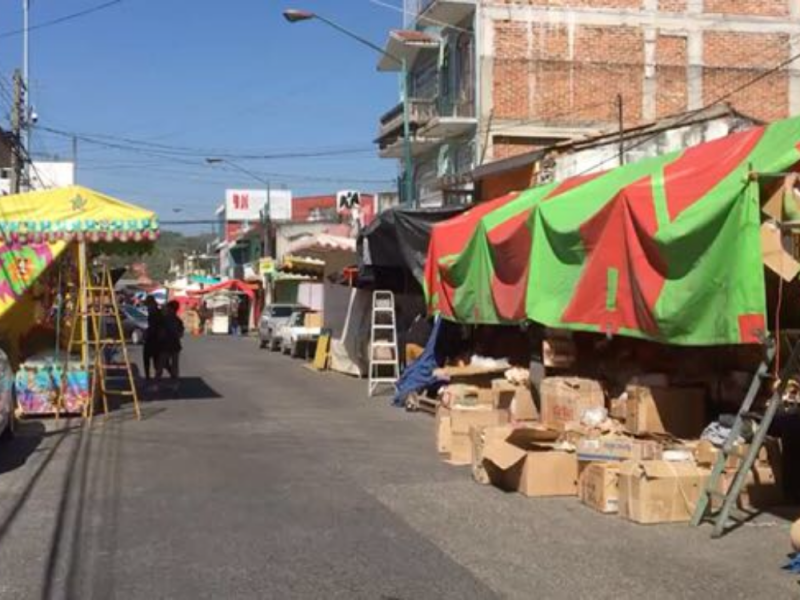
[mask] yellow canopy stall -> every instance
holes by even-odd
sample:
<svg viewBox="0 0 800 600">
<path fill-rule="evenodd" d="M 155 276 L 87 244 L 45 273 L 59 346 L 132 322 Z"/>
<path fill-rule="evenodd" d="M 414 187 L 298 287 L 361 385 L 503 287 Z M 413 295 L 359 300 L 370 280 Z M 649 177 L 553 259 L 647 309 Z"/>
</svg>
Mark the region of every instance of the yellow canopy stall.
<svg viewBox="0 0 800 600">
<path fill-rule="evenodd" d="M 80 274 L 86 272 L 90 263 L 89 253 L 114 254 L 131 245 L 146 244 L 158 238 L 158 221 L 155 213 L 81 186 L 62 188 L 0 197 L 0 339 L 14 366 L 27 360 L 48 336 L 53 347 L 62 323 L 57 323 L 64 303 L 64 291 L 71 288 L 73 297 L 86 288 Z"/>
</svg>

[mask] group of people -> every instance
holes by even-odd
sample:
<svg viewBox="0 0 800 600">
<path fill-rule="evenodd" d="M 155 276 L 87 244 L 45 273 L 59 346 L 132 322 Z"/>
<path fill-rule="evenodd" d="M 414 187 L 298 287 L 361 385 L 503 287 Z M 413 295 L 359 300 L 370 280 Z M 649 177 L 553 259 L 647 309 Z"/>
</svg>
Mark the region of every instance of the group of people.
<svg viewBox="0 0 800 600">
<path fill-rule="evenodd" d="M 151 382 L 151 368 L 157 385 L 162 379 L 165 371 L 169 373 L 175 391 L 177 391 L 180 374 L 180 354 L 182 350 L 181 340 L 184 334 L 184 324 L 178 314 L 179 310 L 179 303 L 175 301 L 168 302 L 163 311 L 153 296 L 148 296 L 145 302 L 148 318 L 148 327 L 145 336 L 143 352 L 144 371 L 147 382 Z"/>
</svg>

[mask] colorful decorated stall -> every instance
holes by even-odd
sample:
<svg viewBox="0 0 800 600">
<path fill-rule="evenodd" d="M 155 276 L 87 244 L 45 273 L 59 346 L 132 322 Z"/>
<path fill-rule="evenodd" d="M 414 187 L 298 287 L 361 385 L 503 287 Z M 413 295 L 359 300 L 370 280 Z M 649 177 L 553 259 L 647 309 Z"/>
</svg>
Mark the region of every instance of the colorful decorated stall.
<svg viewBox="0 0 800 600">
<path fill-rule="evenodd" d="M 19 411 L 23 416 L 56 413 L 56 405 L 64 413 L 81 414 L 90 396 L 90 348 L 87 342 L 76 357 L 68 354 L 68 340 L 88 340 L 89 330 L 87 305 L 93 269 L 99 257 L 131 250 L 155 240 L 158 235 L 158 222 L 154 213 L 82 187 L 72 187 L 0 197 L 0 342 L 17 371 L 15 386 Z M 80 327 L 80 334 L 71 335 L 74 327 Z"/>
<path fill-rule="evenodd" d="M 711 142 L 600 173 L 593 173 L 527 190 L 475 208 L 447 222 L 434 226 L 426 266 L 425 285 L 429 310 L 459 322 L 479 324 L 515 323 L 530 320 L 555 328 L 623 335 L 673 344 L 712 345 L 755 343 L 766 330 L 767 302 L 762 245 L 772 235 L 761 208 L 776 193 L 775 187 L 785 172 L 797 170 L 800 159 L 800 117 L 737 133 Z"/>
</svg>

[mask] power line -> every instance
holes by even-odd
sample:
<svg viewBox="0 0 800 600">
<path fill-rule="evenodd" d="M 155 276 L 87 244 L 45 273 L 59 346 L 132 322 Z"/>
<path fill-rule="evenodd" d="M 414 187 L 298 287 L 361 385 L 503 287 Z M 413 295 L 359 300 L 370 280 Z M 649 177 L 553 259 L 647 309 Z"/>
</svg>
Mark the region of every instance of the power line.
<svg viewBox="0 0 800 600">
<path fill-rule="evenodd" d="M 353 155 L 374 152 L 374 148 L 361 146 L 325 149 L 298 150 L 258 154 L 254 153 L 239 153 L 211 148 L 203 148 L 169 145 L 130 138 L 105 134 L 82 133 L 73 131 L 67 131 L 45 126 L 37 126 L 38 130 L 69 138 L 75 137 L 86 142 L 122 150 L 158 152 L 159 155 L 192 158 L 203 158 L 211 156 L 234 160 L 273 160 Z"/>
<path fill-rule="evenodd" d="M 96 13 L 122 3 L 125 0 L 110 0 L 110 1 L 73 13 L 47 21 L 42 22 L 31 26 L 28 29 L 29 32 L 61 24 Z M 4 39 L 20 35 L 24 33 L 25 29 L 16 29 L 0 33 L 0 39 Z"/>
<path fill-rule="evenodd" d="M 421 16 L 403 8 L 380 0 L 367 0 L 369 3 L 396 11 L 404 15 L 416 18 Z M 474 31 L 451 24 L 433 19 L 429 17 L 424 17 L 424 21 L 433 25 L 454 30 L 474 36 Z"/>
<path fill-rule="evenodd" d="M 775 66 L 731 90 L 723 94 L 711 102 L 696 110 L 688 112 L 673 123 L 672 126 L 675 127 L 689 120 L 698 114 L 728 100 L 733 96 L 745 90 L 779 71 L 794 62 L 800 59 L 800 53 L 797 53 Z M 595 165 L 584 170 L 574 176 L 579 177 L 595 171 L 610 161 L 617 161 L 616 156 L 611 156 L 601 161 Z M 651 141 L 660 135 L 660 132 L 656 132 L 627 147 L 625 150 L 628 151 L 635 149 Z"/>
</svg>

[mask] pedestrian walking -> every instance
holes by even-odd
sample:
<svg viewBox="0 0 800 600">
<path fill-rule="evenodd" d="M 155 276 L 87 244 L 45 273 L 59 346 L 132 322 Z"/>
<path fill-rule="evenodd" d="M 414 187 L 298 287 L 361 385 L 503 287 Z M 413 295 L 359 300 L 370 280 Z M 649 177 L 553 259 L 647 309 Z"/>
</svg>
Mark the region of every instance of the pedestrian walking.
<svg viewBox="0 0 800 600">
<path fill-rule="evenodd" d="M 154 374 L 157 370 L 158 366 L 158 359 L 163 331 L 163 315 L 154 297 L 149 295 L 145 301 L 145 306 L 147 310 L 147 318 L 148 324 L 143 347 L 143 366 L 146 382 L 151 383 L 151 366 Z"/>
<path fill-rule="evenodd" d="M 166 310 L 163 321 L 163 332 L 156 372 L 156 378 L 159 383 L 165 370 L 169 373 L 172 384 L 173 393 L 177 393 L 179 384 L 180 370 L 180 353 L 182 349 L 181 341 L 185 331 L 184 323 L 178 315 L 179 303 L 173 300 L 167 303 Z"/>
</svg>

